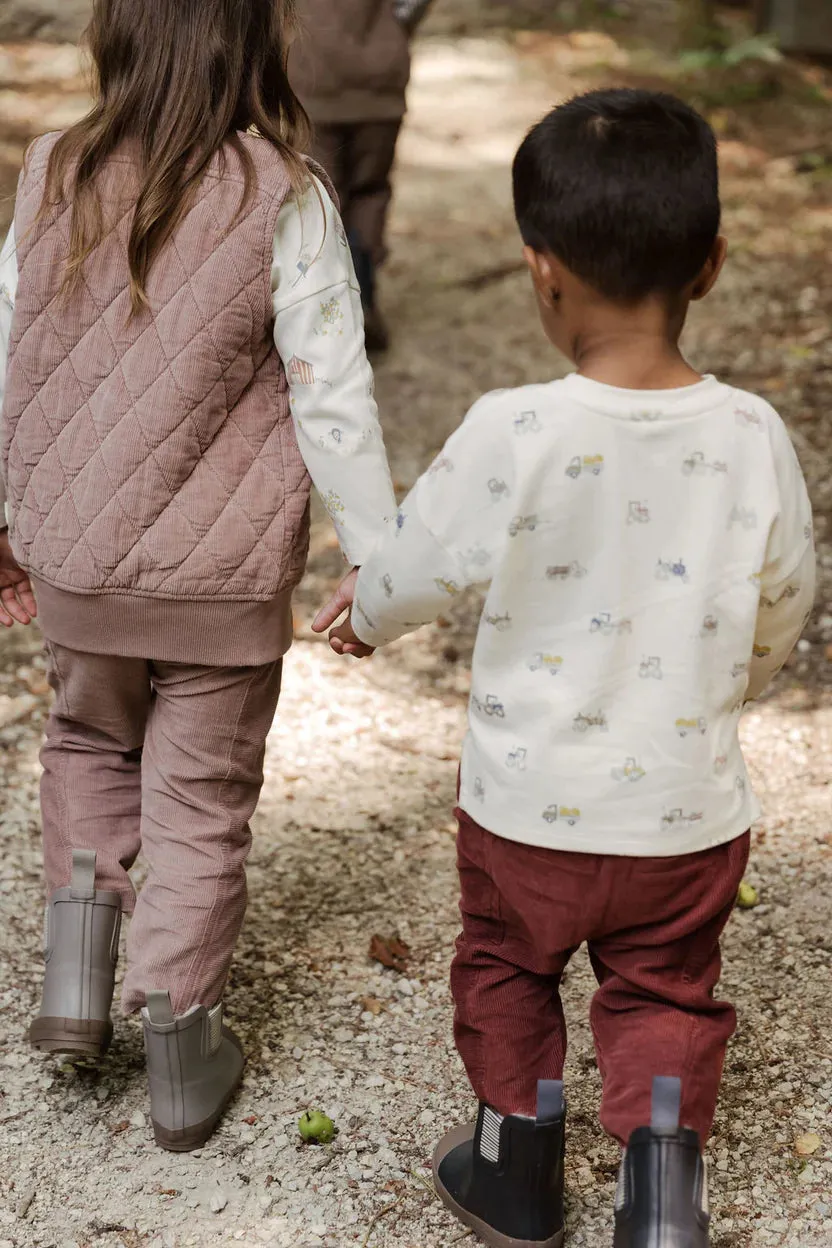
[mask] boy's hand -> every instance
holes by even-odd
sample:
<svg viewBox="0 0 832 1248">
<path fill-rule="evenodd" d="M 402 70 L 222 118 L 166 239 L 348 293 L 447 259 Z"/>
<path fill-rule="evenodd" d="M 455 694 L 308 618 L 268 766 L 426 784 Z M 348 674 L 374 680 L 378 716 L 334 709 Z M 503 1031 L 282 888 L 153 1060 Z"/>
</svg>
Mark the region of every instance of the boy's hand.
<svg viewBox="0 0 832 1248">
<path fill-rule="evenodd" d="M 345 622 L 330 631 L 329 636 L 330 645 L 334 652 L 340 655 L 349 655 L 358 659 L 370 657 L 374 652 L 374 648 L 360 641 L 353 629 L 349 617 Z"/>
<path fill-rule="evenodd" d="M 314 632 L 322 633 L 349 610 L 353 602 L 359 569 L 355 567 L 346 576 L 330 599 L 318 613 L 311 626 Z M 374 653 L 374 648 L 366 645 L 360 641 L 353 630 L 348 617 L 340 626 L 331 630 L 329 636 L 330 645 L 334 652 L 340 655 L 347 654 L 357 658 L 366 658 Z"/>
<path fill-rule="evenodd" d="M 15 621 L 27 626 L 37 614 L 37 605 L 29 578 L 14 558 L 9 541 L 8 530 L 4 529 L 0 533 L 0 626 L 11 628 Z"/>
</svg>

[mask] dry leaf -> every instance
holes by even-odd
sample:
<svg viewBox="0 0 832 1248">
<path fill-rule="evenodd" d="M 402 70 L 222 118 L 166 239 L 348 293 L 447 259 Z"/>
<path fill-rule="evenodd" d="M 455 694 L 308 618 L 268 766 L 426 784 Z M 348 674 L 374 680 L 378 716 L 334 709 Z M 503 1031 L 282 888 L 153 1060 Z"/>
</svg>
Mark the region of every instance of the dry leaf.
<svg viewBox="0 0 832 1248">
<path fill-rule="evenodd" d="M 371 938 L 369 950 L 370 958 L 389 968 L 402 972 L 406 969 L 410 953 L 409 947 L 401 941 L 395 932 L 392 936 L 384 938 L 376 934 Z"/>
<path fill-rule="evenodd" d="M 822 1144 L 821 1136 L 814 1132 L 808 1132 L 797 1138 L 795 1142 L 795 1152 L 802 1157 L 807 1157 L 811 1156 L 818 1151 Z"/>
<path fill-rule="evenodd" d="M 363 1012 L 367 1012 L 375 1016 L 379 1015 L 382 1011 L 384 1007 L 381 1001 L 380 1002 L 377 998 L 370 996 L 360 998 L 360 1004 Z"/>
</svg>

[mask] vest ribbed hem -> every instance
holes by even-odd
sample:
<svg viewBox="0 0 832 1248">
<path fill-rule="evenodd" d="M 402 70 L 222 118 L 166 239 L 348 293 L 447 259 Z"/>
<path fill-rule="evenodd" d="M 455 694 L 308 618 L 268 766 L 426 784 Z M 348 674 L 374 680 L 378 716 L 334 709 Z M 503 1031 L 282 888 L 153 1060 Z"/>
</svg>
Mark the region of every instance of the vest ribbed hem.
<svg viewBox="0 0 832 1248">
<path fill-rule="evenodd" d="M 275 662 L 289 650 L 293 637 L 290 589 L 267 602 L 168 600 L 124 594 L 81 594 L 59 589 L 32 576 L 40 626 L 47 640 L 79 652 L 210 666 L 253 666 Z"/>
</svg>

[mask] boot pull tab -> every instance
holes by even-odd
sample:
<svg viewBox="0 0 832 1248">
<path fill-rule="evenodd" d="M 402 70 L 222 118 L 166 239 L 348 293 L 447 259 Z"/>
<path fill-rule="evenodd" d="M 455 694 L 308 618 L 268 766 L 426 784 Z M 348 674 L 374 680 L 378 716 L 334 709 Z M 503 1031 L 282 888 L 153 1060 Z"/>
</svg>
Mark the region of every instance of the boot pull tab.
<svg viewBox="0 0 832 1248">
<path fill-rule="evenodd" d="M 70 895 L 73 900 L 94 900 L 95 890 L 96 852 L 92 850 L 72 849 L 72 869 L 70 885 Z"/>
<path fill-rule="evenodd" d="M 151 1025 L 164 1025 L 173 1023 L 175 1019 L 172 1009 L 170 997 L 168 991 L 154 990 L 147 990 L 146 995 L 146 1008 Z"/>
<path fill-rule="evenodd" d="M 681 1080 L 676 1077 L 655 1076 L 653 1080 L 652 1089 L 651 1125 L 654 1130 L 675 1130 L 679 1126 L 681 1103 Z"/>
<path fill-rule="evenodd" d="M 537 1109 L 536 1120 L 538 1124 L 545 1124 L 557 1121 L 562 1117 L 564 1106 L 563 1082 L 558 1080 L 539 1080 L 537 1086 Z"/>
</svg>

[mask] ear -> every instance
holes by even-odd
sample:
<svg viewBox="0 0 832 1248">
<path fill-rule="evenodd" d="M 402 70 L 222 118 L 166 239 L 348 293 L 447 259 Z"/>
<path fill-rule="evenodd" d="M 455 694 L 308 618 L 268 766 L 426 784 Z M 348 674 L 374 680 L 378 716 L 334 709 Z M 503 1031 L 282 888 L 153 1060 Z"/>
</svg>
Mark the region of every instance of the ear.
<svg viewBox="0 0 832 1248">
<path fill-rule="evenodd" d="M 545 303 L 555 304 L 560 296 L 560 282 L 559 275 L 551 257 L 546 252 L 539 252 L 529 246 L 524 246 L 523 251 L 523 256 L 529 268 L 532 279 L 539 296 Z"/>
<path fill-rule="evenodd" d="M 728 247 L 726 238 L 720 234 L 715 240 L 708 259 L 693 286 L 691 293 L 691 300 L 701 300 L 712 290 L 717 281 L 726 259 Z"/>
</svg>

